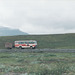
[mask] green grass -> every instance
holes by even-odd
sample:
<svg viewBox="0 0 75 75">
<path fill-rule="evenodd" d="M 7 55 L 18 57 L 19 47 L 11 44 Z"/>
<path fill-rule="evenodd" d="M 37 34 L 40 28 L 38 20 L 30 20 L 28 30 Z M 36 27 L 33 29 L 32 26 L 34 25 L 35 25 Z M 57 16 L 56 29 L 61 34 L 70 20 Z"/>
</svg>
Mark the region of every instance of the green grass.
<svg viewBox="0 0 75 75">
<path fill-rule="evenodd" d="M 0 53 L 0 75 L 4 75 L 7 74 L 11 75 L 11 73 L 14 73 L 16 75 L 25 75 L 27 73 L 29 75 L 75 75 L 75 54 L 73 53 Z"/>
<path fill-rule="evenodd" d="M 9 42 L 14 43 L 14 41 L 19 40 L 35 40 L 39 43 L 38 44 L 37 48 L 49 48 L 53 49 L 51 48 L 56 49 L 75 49 L 75 34 L 57 34 L 53 35 L 27 35 L 23 36 L 25 35 L 21 36 L 4 36 L 0 37 L 0 48 L 6 48 L 4 47 L 5 43 L 5 42 Z"/>
</svg>

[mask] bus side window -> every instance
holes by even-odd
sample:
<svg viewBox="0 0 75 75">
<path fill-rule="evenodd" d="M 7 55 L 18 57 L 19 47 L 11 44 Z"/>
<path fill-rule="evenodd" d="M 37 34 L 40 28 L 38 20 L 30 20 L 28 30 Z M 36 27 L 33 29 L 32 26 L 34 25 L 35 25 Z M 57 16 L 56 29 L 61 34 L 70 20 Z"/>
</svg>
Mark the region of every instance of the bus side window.
<svg viewBox="0 0 75 75">
<path fill-rule="evenodd" d="M 18 42 L 18 44 L 21 44 L 21 42 Z"/>
<path fill-rule="evenodd" d="M 27 44 L 27 42 L 24 43 Z"/>
<path fill-rule="evenodd" d="M 18 44 L 18 42 L 15 42 L 15 44 Z"/>
<path fill-rule="evenodd" d="M 24 42 L 21 42 L 21 44 L 24 44 Z"/>
<path fill-rule="evenodd" d="M 25 42 L 25 44 L 29 44 L 29 42 Z"/>
</svg>

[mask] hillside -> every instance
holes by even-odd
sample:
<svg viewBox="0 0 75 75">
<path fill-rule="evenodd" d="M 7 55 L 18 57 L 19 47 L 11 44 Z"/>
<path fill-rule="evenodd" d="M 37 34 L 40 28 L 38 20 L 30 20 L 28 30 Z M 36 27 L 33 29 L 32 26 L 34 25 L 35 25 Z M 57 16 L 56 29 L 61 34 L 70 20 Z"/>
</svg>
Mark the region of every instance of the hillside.
<svg viewBox="0 0 75 75">
<path fill-rule="evenodd" d="M 35 40 L 39 43 L 38 44 L 37 48 L 49 48 L 53 49 L 51 48 L 56 49 L 54 48 L 59 49 L 75 49 L 75 33 L 71 34 L 62 34 L 48 35 L 28 35 L 14 36 L 4 36 L 0 37 L 0 48 L 4 48 L 4 44 L 5 42 L 9 42 L 14 43 L 15 40 Z"/>
<path fill-rule="evenodd" d="M 20 35 L 28 35 L 28 34 L 23 32 L 18 29 L 13 29 L 6 27 L 0 27 L 0 36 L 7 36 Z"/>
</svg>

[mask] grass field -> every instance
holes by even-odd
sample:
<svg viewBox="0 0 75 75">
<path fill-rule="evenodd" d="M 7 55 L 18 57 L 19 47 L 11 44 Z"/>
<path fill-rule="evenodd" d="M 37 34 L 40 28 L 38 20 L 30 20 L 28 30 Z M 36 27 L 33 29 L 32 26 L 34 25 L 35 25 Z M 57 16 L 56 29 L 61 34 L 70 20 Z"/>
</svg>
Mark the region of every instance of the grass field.
<svg viewBox="0 0 75 75">
<path fill-rule="evenodd" d="M 1 36 L 0 39 L 0 48 L 5 48 L 4 45 L 5 47 L 5 42 L 9 42 L 14 43 L 15 40 L 35 40 L 39 43 L 38 44 L 37 48 L 45 48 L 58 49 L 75 49 L 75 33 L 71 34 L 63 34 L 49 35 L 27 35 L 23 36 L 25 35 L 19 36 Z"/>
<path fill-rule="evenodd" d="M 4 36 L 2 37 L 1 35 L 0 40 L 0 48 L 5 48 L 4 45 L 5 47 L 5 42 L 9 42 L 14 43 L 15 40 L 35 40 L 39 43 L 38 44 L 37 48 L 47 48 L 60 49 L 74 49 L 75 47 L 75 34 L 58 34 L 54 35 L 32 35 L 18 36 Z"/>
<path fill-rule="evenodd" d="M 0 75 L 75 75 L 75 53 L 0 53 Z"/>
<path fill-rule="evenodd" d="M 7 53 L 0 53 L 0 75 L 75 75 L 75 53 L 52 53 L 42 52 L 40 53 L 41 52 L 35 53 L 37 52 L 25 53 L 20 52 L 16 53 L 18 52 L 13 53 L 9 52 L 11 53 L 5 52 Z M 0 49 L 5 48 L 5 46 L 4 48 L 5 42 L 9 42 L 14 43 L 14 41 L 19 40 L 35 40 L 39 43 L 38 44 L 37 48 L 41 49 L 42 48 L 60 49 L 75 49 L 75 34 L 58 34 L 56 35 L 28 35 L 24 36 L 26 35 L 22 36 L 1 36 L 0 39 Z"/>
</svg>

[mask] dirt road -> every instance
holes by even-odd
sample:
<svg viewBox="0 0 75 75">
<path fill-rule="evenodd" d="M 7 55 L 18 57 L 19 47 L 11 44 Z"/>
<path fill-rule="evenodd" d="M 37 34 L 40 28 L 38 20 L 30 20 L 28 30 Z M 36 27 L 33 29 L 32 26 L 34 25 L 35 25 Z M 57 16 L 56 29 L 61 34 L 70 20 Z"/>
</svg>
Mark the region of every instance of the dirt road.
<svg viewBox="0 0 75 75">
<path fill-rule="evenodd" d="M 53 52 L 57 53 L 55 52 L 62 53 L 60 52 L 65 53 L 75 53 L 75 49 L 0 49 L 0 52 Z"/>
</svg>

